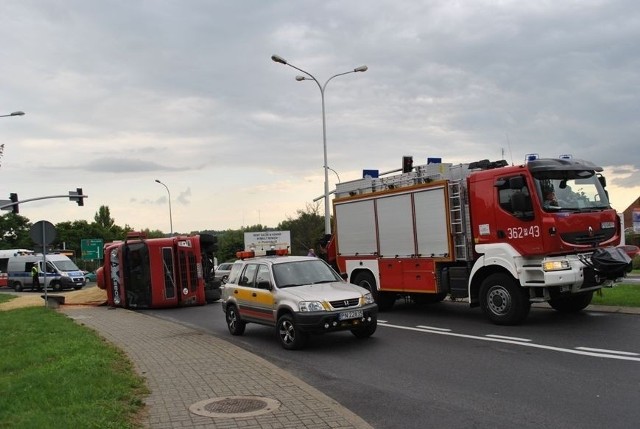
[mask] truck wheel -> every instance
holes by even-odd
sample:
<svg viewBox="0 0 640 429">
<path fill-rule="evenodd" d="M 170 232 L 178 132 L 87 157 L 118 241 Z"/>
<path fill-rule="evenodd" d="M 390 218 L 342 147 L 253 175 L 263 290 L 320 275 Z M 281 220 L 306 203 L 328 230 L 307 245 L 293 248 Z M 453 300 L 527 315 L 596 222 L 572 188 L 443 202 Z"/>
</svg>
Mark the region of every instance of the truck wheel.
<svg viewBox="0 0 640 429">
<path fill-rule="evenodd" d="M 560 312 L 567 313 L 573 313 L 578 312 L 582 310 L 588 306 L 591 302 L 593 295 L 593 291 L 590 291 L 577 294 L 559 298 L 549 299 L 549 305 L 556 310 Z"/>
<path fill-rule="evenodd" d="M 480 290 L 480 301 L 481 307 L 486 316 L 493 322 L 500 325 L 513 325 L 521 323 L 528 315 L 531 305 L 525 290 L 520 287 L 510 275 L 502 273 L 497 273 L 489 276 L 482 282 Z"/>
<path fill-rule="evenodd" d="M 237 336 L 241 335 L 244 333 L 246 326 L 246 322 L 242 321 L 236 307 L 233 305 L 231 305 L 227 308 L 225 317 L 229 331 L 232 335 Z"/>
<path fill-rule="evenodd" d="M 372 317 L 372 321 L 369 325 L 359 327 L 351 330 L 352 334 L 358 338 L 361 339 L 367 338 L 374 334 L 377 328 L 377 319 Z"/>
<path fill-rule="evenodd" d="M 302 349 L 307 341 L 307 334 L 301 331 L 296 325 L 291 314 L 283 314 L 278 320 L 276 328 L 282 347 L 288 350 Z"/>
<path fill-rule="evenodd" d="M 23 289 L 23 287 L 21 283 L 17 281 L 13 283 L 13 287 L 16 293 L 17 292 L 21 292 Z"/>
<path fill-rule="evenodd" d="M 355 276 L 352 283 L 369 290 L 378 306 L 380 311 L 386 311 L 391 309 L 395 303 L 396 297 L 396 293 L 389 293 L 379 292 L 377 288 L 374 276 L 370 272 L 364 271 Z"/>
</svg>

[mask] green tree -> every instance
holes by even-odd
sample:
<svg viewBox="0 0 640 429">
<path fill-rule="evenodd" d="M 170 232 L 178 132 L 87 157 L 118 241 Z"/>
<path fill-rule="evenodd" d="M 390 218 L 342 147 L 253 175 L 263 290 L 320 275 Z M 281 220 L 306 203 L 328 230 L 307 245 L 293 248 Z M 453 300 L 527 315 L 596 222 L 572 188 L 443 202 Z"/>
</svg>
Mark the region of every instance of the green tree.
<svg viewBox="0 0 640 429">
<path fill-rule="evenodd" d="M 56 239 L 53 244 L 56 249 L 66 249 L 73 250 L 77 258 L 81 257 L 81 239 L 102 238 L 98 227 L 94 224 L 90 224 L 84 220 L 78 220 L 71 222 L 61 222 L 55 225 L 56 229 Z"/>
<path fill-rule="evenodd" d="M 160 230 L 151 230 L 147 228 L 140 231 L 148 238 L 163 238 L 167 235 L 166 234 Z"/>
<path fill-rule="evenodd" d="M 25 217 L 18 214 L 8 213 L 0 217 L 0 249 L 13 249 L 22 248 L 29 249 L 33 248 L 33 243 L 30 237 L 31 222 Z"/>
<path fill-rule="evenodd" d="M 251 226 L 248 226 L 239 230 L 227 230 L 220 233 L 216 233 L 212 231 L 207 231 L 218 237 L 218 251 L 215 253 L 219 263 L 224 261 L 235 260 L 236 256 L 236 252 L 244 250 L 244 232 L 256 232 L 270 230 L 267 227 L 260 224 Z"/>
<path fill-rule="evenodd" d="M 97 225 L 106 230 L 111 229 L 115 224 L 115 219 L 111 218 L 109 206 L 104 206 L 100 206 L 98 210 L 94 216 L 94 221 Z"/>
<path fill-rule="evenodd" d="M 298 210 L 296 219 L 289 217 L 278 225 L 277 230 L 290 231 L 291 239 L 291 255 L 306 255 L 309 249 L 314 248 L 318 254 L 320 240 L 324 237 L 324 217 L 319 214 L 319 203 L 306 205 L 306 210 Z"/>
</svg>

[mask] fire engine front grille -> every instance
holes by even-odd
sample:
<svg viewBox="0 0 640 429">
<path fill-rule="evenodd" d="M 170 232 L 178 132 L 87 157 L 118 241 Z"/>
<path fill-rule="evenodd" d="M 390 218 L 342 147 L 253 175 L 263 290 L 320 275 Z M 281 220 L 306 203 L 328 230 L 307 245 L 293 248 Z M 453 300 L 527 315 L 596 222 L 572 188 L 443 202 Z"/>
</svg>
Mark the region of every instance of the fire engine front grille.
<svg viewBox="0 0 640 429">
<path fill-rule="evenodd" d="M 583 245 L 588 244 L 593 244 L 597 245 L 612 238 L 616 232 L 613 230 L 605 231 L 604 229 L 599 231 L 594 231 L 592 235 L 585 233 L 567 233 L 561 235 L 562 239 L 567 243 Z"/>
<path fill-rule="evenodd" d="M 359 298 L 354 298 L 345 300 L 330 301 L 331 306 L 334 308 L 344 308 L 356 306 L 359 304 Z"/>
</svg>

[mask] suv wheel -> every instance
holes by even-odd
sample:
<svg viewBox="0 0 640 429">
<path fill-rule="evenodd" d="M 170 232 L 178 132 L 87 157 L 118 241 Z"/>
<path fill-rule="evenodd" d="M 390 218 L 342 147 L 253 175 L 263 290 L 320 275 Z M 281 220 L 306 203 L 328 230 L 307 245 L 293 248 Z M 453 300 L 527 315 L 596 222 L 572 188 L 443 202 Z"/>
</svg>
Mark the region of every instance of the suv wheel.
<svg viewBox="0 0 640 429">
<path fill-rule="evenodd" d="M 290 314 L 283 314 L 278 320 L 276 328 L 281 344 L 285 349 L 290 350 L 301 349 L 306 344 L 307 334 L 299 330 Z"/>
<path fill-rule="evenodd" d="M 226 315 L 226 320 L 229 331 L 232 335 L 238 336 L 243 334 L 245 330 L 246 326 L 246 322 L 242 321 L 237 309 L 233 304 L 227 308 Z"/>
</svg>

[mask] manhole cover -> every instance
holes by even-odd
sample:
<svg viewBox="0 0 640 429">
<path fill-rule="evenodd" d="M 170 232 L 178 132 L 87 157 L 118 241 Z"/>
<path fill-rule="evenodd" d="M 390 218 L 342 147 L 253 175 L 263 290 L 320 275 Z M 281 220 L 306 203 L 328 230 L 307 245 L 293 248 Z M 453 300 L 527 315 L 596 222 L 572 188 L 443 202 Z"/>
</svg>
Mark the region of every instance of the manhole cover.
<svg viewBox="0 0 640 429">
<path fill-rule="evenodd" d="M 249 417 L 268 413 L 277 410 L 281 403 L 275 399 L 253 396 L 231 396 L 204 400 L 190 406 L 189 409 L 192 413 L 203 416 L 210 417 L 228 418 Z"/>
</svg>

